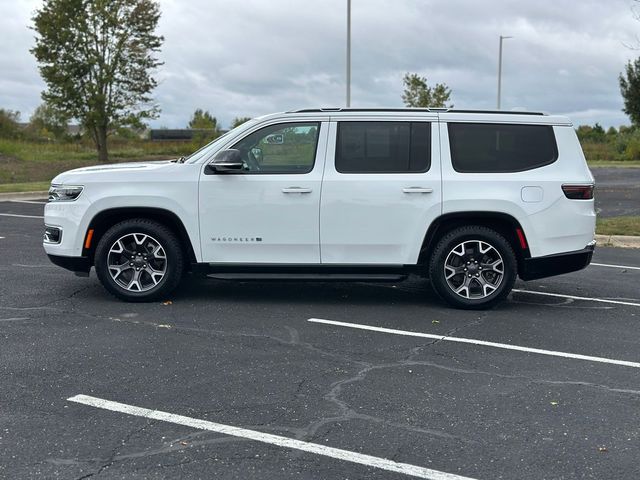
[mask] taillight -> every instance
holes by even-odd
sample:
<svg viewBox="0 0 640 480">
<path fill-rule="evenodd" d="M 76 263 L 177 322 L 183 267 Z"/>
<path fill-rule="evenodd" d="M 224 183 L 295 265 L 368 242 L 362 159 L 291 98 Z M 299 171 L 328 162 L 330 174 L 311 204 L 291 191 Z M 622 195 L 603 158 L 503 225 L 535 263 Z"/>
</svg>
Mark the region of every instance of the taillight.
<svg viewBox="0 0 640 480">
<path fill-rule="evenodd" d="M 594 195 L 594 185 L 562 185 L 562 189 L 565 195 L 569 199 L 584 200 L 588 200 L 593 199 Z"/>
</svg>

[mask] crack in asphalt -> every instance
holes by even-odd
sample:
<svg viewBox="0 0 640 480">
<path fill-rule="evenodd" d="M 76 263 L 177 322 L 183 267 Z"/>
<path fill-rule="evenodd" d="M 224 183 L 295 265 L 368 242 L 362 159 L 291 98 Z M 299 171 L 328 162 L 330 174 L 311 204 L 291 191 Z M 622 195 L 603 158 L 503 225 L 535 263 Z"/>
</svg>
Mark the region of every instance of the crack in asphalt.
<svg viewBox="0 0 640 480">
<path fill-rule="evenodd" d="M 164 442 L 162 447 L 147 449 L 139 451 L 118 454 L 117 451 L 124 446 L 136 433 L 140 433 L 152 423 L 129 434 L 114 451 L 107 461 L 101 458 L 89 458 L 85 459 L 77 458 L 50 458 L 46 462 L 56 465 L 80 465 L 99 462 L 103 464 L 96 471 L 85 475 L 75 480 L 85 479 L 97 475 L 106 468 L 118 462 L 134 459 L 144 458 L 169 453 L 185 451 L 190 448 L 207 445 L 240 442 L 247 442 L 250 440 L 229 436 L 224 436 L 206 431 L 198 431 Z M 192 440 L 204 436 L 211 436 L 214 435 L 219 435 L 215 437 L 205 440 Z"/>
<path fill-rule="evenodd" d="M 330 389 L 322 398 L 337 406 L 338 414 L 333 416 L 320 419 L 308 425 L 298 438 L 313 438 L 322 427 L 333 424 L 356 419 L 379 423 L 417 433 L 443 438 L 459 440 L 469 443 L 475 443 L 475 441 L 438 430 L 415 426 L 404 423 L 393 422 L 374 416 L 356 412 L 348 403 L 340 398 L 344 386 L 364 381 L 368 374 L 373 371 L 418 365 L 429 363 L 433 366 L 440 366 L 429 362 L 420 362 L 413 359 L 422 353 L 424 349 L 434 346 L 443 340 L 436 339 L 433 341 L 411 348 L 408 355 L 401 361 L 377 364 L 369 364 L 350 377 L 331 384 Z M 486 319 L 488 314 L 486 312 L 477 319 L 447 332 L 445 336 L 449 336 L 463 329 L 480 324 Z"/>
<path fill-rule="evenodd" d="M 118 451 L 126 445 L 134 435 L 141 433 L 148 427 L 153 425 L 154 421 L 148 420 L 144 426 L 135 429 L 130 432 L 122 439 L 118 445 L 113 448 L 110 455 L 106 460 L 102 461 L 102 465 L 99 466 L 96 471 L 89 473 L 77 478 L 76 480 L 83 480 L 95 476 L 99 475 L 105 470 L 112 466 L 115 462 Z"/>
<path fill-rule="evenodd" d="M 6 310 L 19 311 L 50 309 L 62 312 L 66 310 L 52 307 L 52 305 L 69 300 L 73 299 L 74 297 L 82 292 L 94 287 L 94 285 L 86 285 L 75 290 L 69 294 L 63 297 L 55 299 L 40 305 L 23 307 L 18 307 L 0 306 L 0 309 Z M 77 313 L 73 308 L 70 313 Z"/>
</svg>

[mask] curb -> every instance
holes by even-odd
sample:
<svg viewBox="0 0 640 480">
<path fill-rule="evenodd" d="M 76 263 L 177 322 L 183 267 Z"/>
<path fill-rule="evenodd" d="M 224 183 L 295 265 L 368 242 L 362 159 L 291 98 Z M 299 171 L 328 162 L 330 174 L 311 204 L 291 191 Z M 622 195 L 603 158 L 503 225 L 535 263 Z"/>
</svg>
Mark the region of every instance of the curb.
<svg viewBox="0 0 640 480">
<path fill-rule="evenodd" d="M 37 200 L 46 199 L 48 196 L 48 191 L 32 191 L 28 192 L 22 192 L 4 193 L 0 193 L 0 201 L 23 200 Z"/>
<path fill-rule="evenodd" d="M 640 248 L 640 236 L 612 235 L 596 235 L 597 246 L 609 246 L 623 248 Z"/>
</svg>

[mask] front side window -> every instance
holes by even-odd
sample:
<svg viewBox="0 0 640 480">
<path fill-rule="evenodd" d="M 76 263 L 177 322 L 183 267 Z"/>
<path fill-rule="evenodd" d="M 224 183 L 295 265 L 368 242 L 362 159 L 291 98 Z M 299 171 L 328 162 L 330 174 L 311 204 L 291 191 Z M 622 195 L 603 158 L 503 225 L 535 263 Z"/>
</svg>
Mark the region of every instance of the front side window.
<svg viewBox="0 0 640 480">
<path fill-rule="evenodd" d="M 341 173 L 416 173 L 425 172 L 430 168 L 431 152 L 431 124 L 427 122 L 349 122 L 338 123 L 338 130 L 336 152 L 336 170 Z"/>
<path fill-rule="evenodd" d="M 553 163 L 558 157 L 558 153 L 553 128 L 546 125 L 457 123 L 449 123 L 448 128 L 451 156 L 453 168 L 458 172 L 465 173 L 478 173 L 519 172 L 541 167 Z"/>
<path fill-rule="evenodd" d="M 282 174 L 301 174 L 310 172 L 313 168 L 316 154 L 320 124 L 316 122 L 304 123 L 291 123 L 272 125 L 261 129 L 249 135 L 230 148 L 239 150 L 246 166 L 245 173 Z"/>
</svg>

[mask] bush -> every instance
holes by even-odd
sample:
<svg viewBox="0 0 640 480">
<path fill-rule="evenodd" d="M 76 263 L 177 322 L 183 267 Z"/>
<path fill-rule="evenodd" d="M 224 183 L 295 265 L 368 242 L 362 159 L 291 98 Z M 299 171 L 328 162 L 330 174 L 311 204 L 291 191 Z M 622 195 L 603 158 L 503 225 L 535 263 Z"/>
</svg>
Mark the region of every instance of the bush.
<svg viewBox="0 0 640 480">
<path fill-rule="evenodd" d="M 577 128 L 576 131 L 586 157 L 588 161 L 600 161 L 615 162 L 636 161 L 640 160 L 640 129 L 637 129 L 633 126 L 621 126 L 618 130 L 612 127 L 605 131 L 597 122 L 594 126 L 582 125 Z"/>
<path fill-rule="evenodd" d="M 17 138 L 21 136 L 21 128 L 18 123 L 20 118 L 20 113 L 16 111 L 0 109 L 0 138 Z"/>
</svg>

